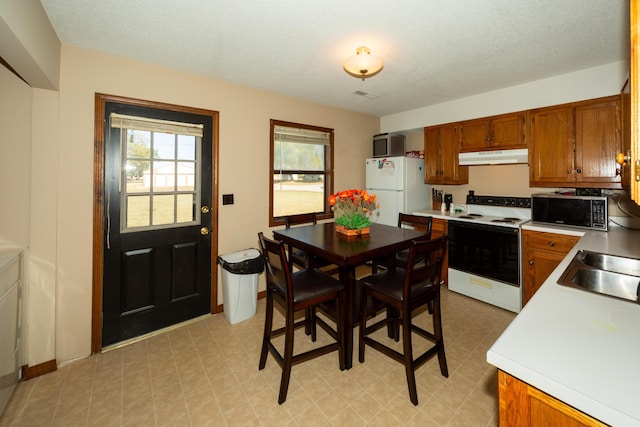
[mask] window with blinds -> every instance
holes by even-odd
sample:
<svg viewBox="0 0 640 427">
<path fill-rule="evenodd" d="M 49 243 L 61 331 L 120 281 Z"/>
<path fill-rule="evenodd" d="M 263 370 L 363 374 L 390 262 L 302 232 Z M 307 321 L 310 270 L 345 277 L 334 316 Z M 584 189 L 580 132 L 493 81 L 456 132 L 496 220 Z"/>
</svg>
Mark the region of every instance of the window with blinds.
<svg viewBox="0 0 640 427">
<path fill-rule="evenodd" d="M 315 213 L 321 218 L 330 216 L 331 212 L 327 200 L 332 190 L 333 129 L 322 128 L 313 126 L 271 120 L 271 177 L 270 181 L 271 190 L 270 194 L 271 206 L 270 225 L 278 225 L 284 223 L 284 216 L 306 213 Z"/>
</svg>

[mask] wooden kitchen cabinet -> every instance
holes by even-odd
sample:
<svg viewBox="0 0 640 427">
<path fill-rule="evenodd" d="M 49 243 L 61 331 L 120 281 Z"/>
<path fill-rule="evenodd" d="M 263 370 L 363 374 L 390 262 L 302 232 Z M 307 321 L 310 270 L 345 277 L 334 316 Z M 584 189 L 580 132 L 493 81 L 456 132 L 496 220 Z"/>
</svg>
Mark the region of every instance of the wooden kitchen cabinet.
<svg viewBox="0 0 640 427">
<path fill-rule="evenodd" d="M 621 149 L 620 116 L 620 96 L 615 96 L 537 109 L 531 111 L 531 147 L 530 186 L 539 187 L 621 188 L 620 170 L 615 161 L 615 156 Z"/>
<path fill-rule="evenodd" d="M 425 183 L 433 184 L 459 185 L 468 183 L 468 166 L 460 166 L 458 157 L 459 153 L 460 135 L 460 128 L 459 124 L 447 124 L 424 128 L 425 178 Z"/>
<path fill-rule="evenodd" d="M 460 152 L 481 151 L 485 150 L 508 149 L 527 148 L 526 127 L 526 112 L 521 112 L 461 122 L 461 133 Z"/>
<path fill-rule="evenodd" d="M 605 427 L 603 423 L 528 384 L 500 370 L 498 372 L 499 414 L 499 427 L 511 427 L 515 426 L 524 427 L 534 426 L 557 427 L 579 427 L 583 426 L 596 427 Z"/>
<path fill-rule="evenodd" d="M 577 173 L 575 174 L 576 180 L 585 183 L 595 184 L 596 188 L 621 188 L 620 166 L 615 161 L 616 156 L 622 149 L 621 135 L 620 96 L 614 96 L 599 101 L 576 105 L 575 110 L 575 123 L 576 141 L 575 154 Z"/>
<path fill-rule="evenodd" d="M 440 237 L 448 233 L 448 224 L 447 220 L 442 219 L 438 218 L 432 218 L 432 238 Z M 444 258 L 443 263 L 442 280 L 445 285 L 449 284 L 448 283 L 448 251 L 447 251 Z"/>
<path fill-rule="evenodd" d="M 523 306 L 528 302 L 535 293 L 578 241 L 581 237 L 577 236 L 528 230 L 523 230 L 523 260 L 524 264 L 523 269 Z"/>
</svg>

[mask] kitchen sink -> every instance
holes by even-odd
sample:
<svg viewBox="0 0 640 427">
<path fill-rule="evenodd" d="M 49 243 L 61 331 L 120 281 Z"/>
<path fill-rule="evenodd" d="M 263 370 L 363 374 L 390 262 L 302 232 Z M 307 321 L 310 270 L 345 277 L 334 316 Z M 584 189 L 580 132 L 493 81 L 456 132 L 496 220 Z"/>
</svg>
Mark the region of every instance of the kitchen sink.
<svg viewBox="0 0 640 427">
<path fill-rule="evenodd" d="M 580 249 L 558 280 L 559 284 L 628 301 L 639 302 L 640 298 L 640 260 L 636 259 L 581 250 Z"/>
<path fill-rule="evenodd" d="M 579 251 L 577 256 L 583 254 L 582 262 L 587 265 L 597 269 L 636 276 L 640 276 L 640 259 L 636 259 L 599 253 L 587 251 Z"/>
</svg>

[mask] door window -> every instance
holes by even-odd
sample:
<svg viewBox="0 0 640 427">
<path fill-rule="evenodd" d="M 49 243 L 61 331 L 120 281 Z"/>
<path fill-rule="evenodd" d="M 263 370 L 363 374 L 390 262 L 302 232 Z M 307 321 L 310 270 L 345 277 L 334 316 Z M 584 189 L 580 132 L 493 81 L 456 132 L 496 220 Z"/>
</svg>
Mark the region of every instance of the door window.
<svg viewBox="0 0 640 427">
<path fill-rule="evenodd" d="M 123 167 L 120 174 L 121 222 L 121 232 L 142 231 L 146 229 L 156 229 L 178 227 L 200 223 L 200 197 L 199 166 L 203 126 L 198 124 L 172 122 L 111 113 L 111 128 L 121 128 L 121 163 Z"/>
</svg>

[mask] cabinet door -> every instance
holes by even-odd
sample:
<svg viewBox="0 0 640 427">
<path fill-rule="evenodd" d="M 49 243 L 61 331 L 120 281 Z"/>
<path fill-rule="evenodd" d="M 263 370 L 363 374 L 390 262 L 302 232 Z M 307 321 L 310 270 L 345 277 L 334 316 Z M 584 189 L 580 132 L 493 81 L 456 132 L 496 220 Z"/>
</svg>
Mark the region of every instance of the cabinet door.
<svg viewBox="0 0 640 427">
<path fill-rule="evenodd" d="M 528 302 L 577 242 L 581 238 L 576 236 L 525 230 L 523 233 L 523 251 L 524 255 L 523 264 L 523 306 Z"/>
<path fill-rule="evenodd" d="M 523 306 L 528 302 L 560 263 L 566 254 L 555 252 L 535 250 L 529 250 L 525 252 L 525 270 L 523 289 Z"/>
<path fill-rule="evenodd" d="M 465 152 L 481 150 L 490 147 L 490 119 L 480 119 L 464 122 L 462 123 L 461 127 L 460 152 Z"/>
<path fill-rule="evenodd" d="M 435 126 L 425 128 L 425 182 L 429 184 L 443 184 L 456 185 L 468 183 L 468 166 L 459 166 L 459 125 L 455 124 L 449 124 L 445 125 Z"/>
<path fill-rule="evenodd" d="M 532 135 L 532 163 L 530 167 L 530 186 L 558 186 L 562 184 L 572 184 L 574 180 L 573 166 L 574 158 L 574 133 L 573 108 L 568 106 L 538 109 L 533 111 L 531 131 Z"/>
<path fill-rule="evenodd" d="M 605 427 L 603 423 L 530 385 L 500 370 L 498 376 L 499 409 L 499 423 L 501 427 L 514 426 L 528 427 L 543 426 L 566 427 Z"/>
<path fill-rule="evenodd" d="M 444 184 L 456 185 L 468 183 L 468 166 L 459 166 L 459 152 L 460 138 L 459 125 L 446 125 L 441 128 L 442 178 L 441 183 Z"/>
<path fill-rule="evenodd" d="M 525 114 L 514 114 L 512 115 L 496 117 L 491 122 L 491 134 L 490 139 L 491 147 L 500 149 L 507 148 L 526 148 L 525 127 Z"/>
<path fill-rule="evenodd" d="M 432 184 L 436 184 L 440 182 L 442 172 L 441 168 L 440 131 L 440 126 L 435 126 L 433 127 L 428 127 L 424 129 L 424 142 L 425 164 L 425 183 Z"/>
<path fill-rule="evenodd" d="M 630 82 L 628 77 L 621 91 L 621 142 L 622 148 L 621 152 L 626 156 L 629 156 L 629 159 L 621 166 L 617 166 L 622 168 L 621 178 L 623 188 L 628 192 L 630 192 L 631 182 L 631 162 L 630 158 L 631 153 L 631 101 Z"/>
<path fill-rule="evenodd" d="M 616 97 L 608 101 L 591 104 L 578 105 L 575 109 L 576 137 L 576 161 L 575 170 L 576 181 L 585 184 L 599 183 L 600 187 L 613 188 L 621 188 L 621 181 L 619 165 L 615 161 L 616 154 L 621 152 L 620 123 L 620 100 Z"/>
</svg>

